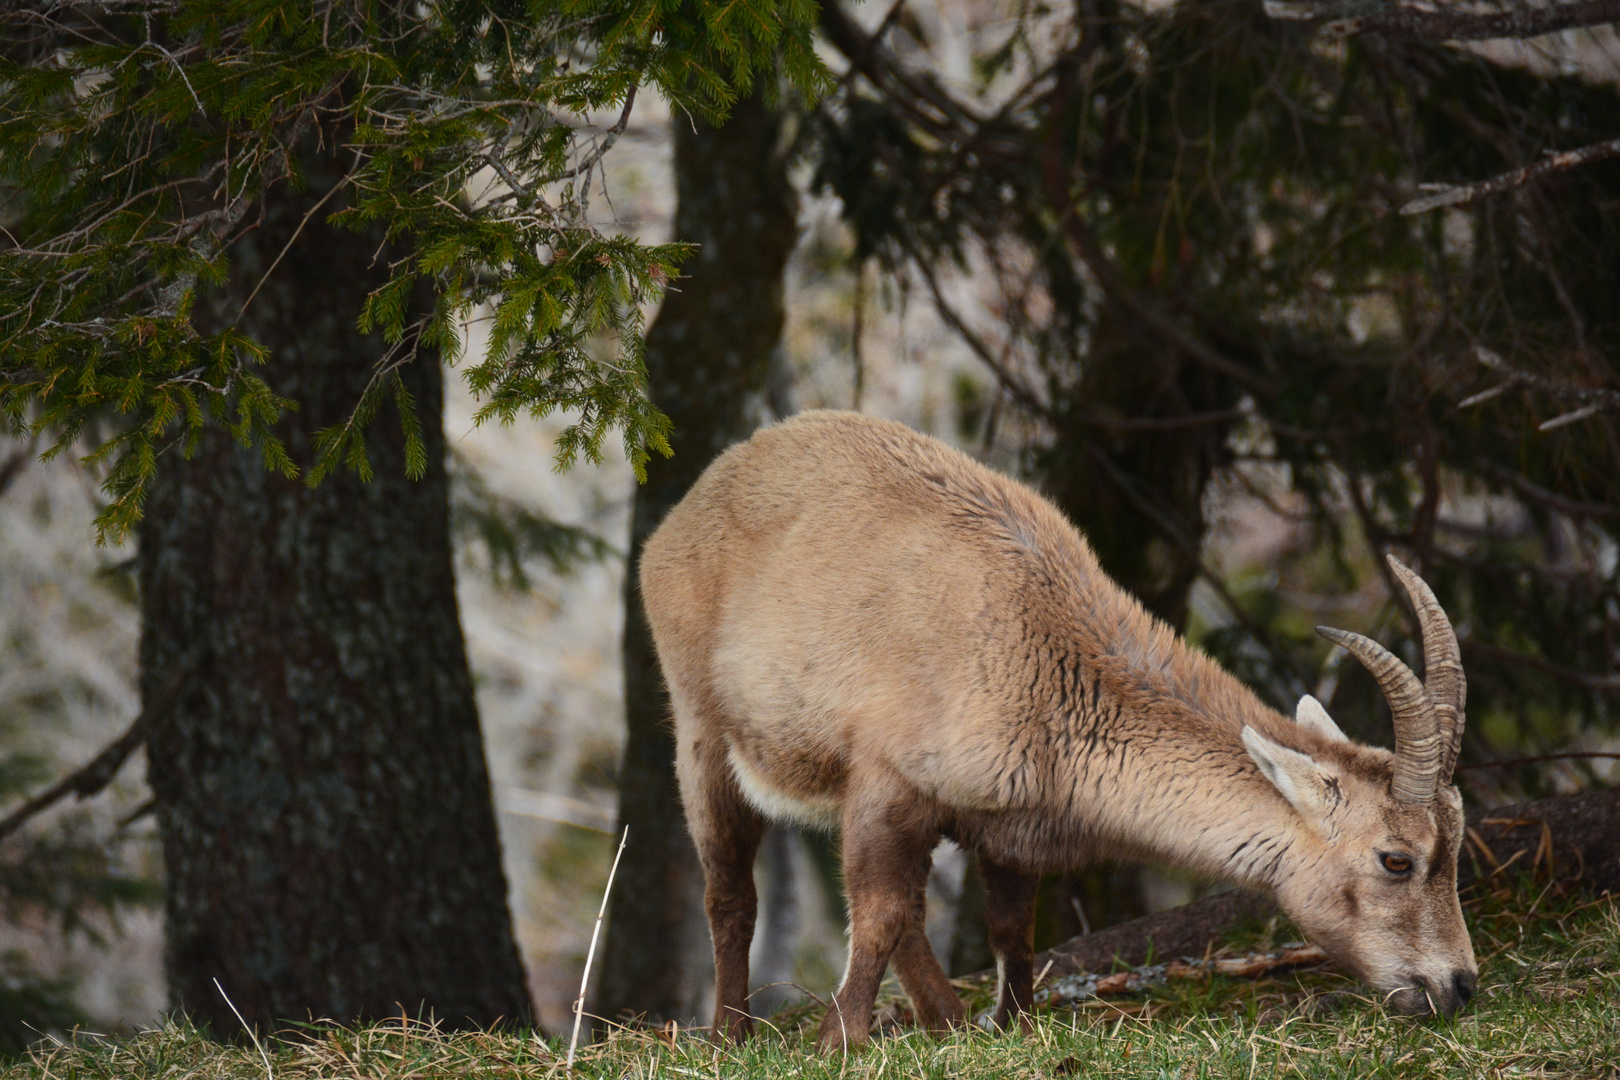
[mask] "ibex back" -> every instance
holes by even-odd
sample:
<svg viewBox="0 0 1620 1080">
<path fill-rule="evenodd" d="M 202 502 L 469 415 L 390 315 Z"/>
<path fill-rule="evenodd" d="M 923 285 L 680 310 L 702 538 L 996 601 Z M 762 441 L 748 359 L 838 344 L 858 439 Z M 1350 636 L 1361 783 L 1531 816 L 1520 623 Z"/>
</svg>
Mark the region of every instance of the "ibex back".
<svg viewBox="0 0 1620 1080">
<path fill-rule="evenodd" d="M 932 851 L 943 836 L 976 853 L 986 886 L 990 941 L 1001 977 L 994 1020 L 1004 1026 L 1031 1006 L 1032 930 L 1037 874 L 1102 858 L 1153 861 L 1268 891 L 1311 938 L 1405 1012 L 1455 1012 L 1472 994 L 1477 973 L 1454 882 L 1463 824 L 1460 795 L 1449 782 L 1463 722 L 1464 683 L 1452 628 L 1422 580 L 1394 561 L 1424 628 L 1427 684 L 1368 638 L 1323 630 L 1369 666 L 1392 704 L 1396 752 L 1351 743 L 1311 697 L 1290 721 L 1152 617 L 1104 574 L 1078 530 L 1032 490 L 894 422 L 816 411 L 762 431 L 719 457 L 645 545 L 641 590 L 673 702 L 679 778 L 688 823 L 703 864 L 717 975 L 716 1034 L 746 1035 L 748 958 L 757 907 L 751 867 L 768 818 L 839 830 L 851 922 L 848 969 L 819 1032 L 826 1048 L 864 1041 L 879 980 L 891 959 L 924 1027 L 940 1030 L 964 1021 L 964 1010 L 923 934 L 924 892 Z"/>
</svg>

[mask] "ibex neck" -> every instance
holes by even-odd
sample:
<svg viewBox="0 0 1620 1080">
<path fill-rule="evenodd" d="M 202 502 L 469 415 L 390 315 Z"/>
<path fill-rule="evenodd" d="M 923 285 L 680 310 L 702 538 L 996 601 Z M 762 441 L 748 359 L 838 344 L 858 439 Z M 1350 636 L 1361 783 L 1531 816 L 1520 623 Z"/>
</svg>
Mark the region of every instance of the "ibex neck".
<svg viewBox="0 0 1620 1080">
<path fill-rule="evenodd" d="M 1312 842 L 1298 814 L 1259 773 L 1237 737 L 1223 728 L 1132 741 L 1123 749 L 1128 760 L 1118 773 L 1118 799 L 1110 799 L 1103 816 L 1110 821 L 1113 840 L 1149 861 L 1163 863 L 1242 886 L 1268 891 L 1277 889 L 1301 849 Z"/>
</svg>

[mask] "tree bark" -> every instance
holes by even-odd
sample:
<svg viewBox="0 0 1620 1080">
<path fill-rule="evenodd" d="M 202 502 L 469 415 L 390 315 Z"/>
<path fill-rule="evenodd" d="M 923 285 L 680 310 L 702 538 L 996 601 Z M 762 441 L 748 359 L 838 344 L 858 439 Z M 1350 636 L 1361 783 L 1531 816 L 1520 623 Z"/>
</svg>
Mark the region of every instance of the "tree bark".
<svg viewBox="0 0 1620 1080">
<path fill-rule="evenodd" d="M 1558 797 L 1496 809 L 1473 808 L 1466 814 L 1470 831 L 1459 866 L 1459 890 L 1466 890 L 1483 878 L 1504 877 L 1511 883 L 1522 872 L 1575 883 L 1590 892 L 1620 894 L 1620 792 L 1620 788 Z M 1036 957 L 1035 968 L 1041 971 L 1050 960 L 1052 976 L 1105 971 L 1116 962 L 1134 966 L 1145 962 L 1150 952 L 1159 957 L 1199 955 L 1242 920 L 1267 917 L 1277 910 L 1270 898 L 1237 890 L 1072 939 Z"/>
<path fill-rule="evenodd" d="M 368 436 L 377 479 L 367 484 L 346 471 L 313 488 L 267 471 L 259 455 L 215 428 L 187 462 L 176 452 L 163 460 L 140 534 L 142 695 L 150 707 L 177 666 L 186 672 L 177 702 L 152 717 L 148 764 L 168 881 L 166 969 L 172 1007 L 225 1037 L 241 1030 L 214 979 L 251 1025 L 266 1031 L 285 1021 L 431 1014 L 452 1025 L 526 1020 L 532 1011 L 511 926 L 489 782 L 454 590 L 442 424 L 443 375 L 436 355 L 426 354 L 402 370 L 419 410 L 429 458 L 424 479 L 405 479 L 402 424 L 385 408 Z M 366 386 L 384 343 L 355 329 L 360 305 L 401 251 L 379 250 L 380 236 L 332 229 L 317 212 L 246 312 L 242 328 L 271 349 L 266 374 L 273 387 L 303 404 L 279 428 L 295 461 L 310 466 L 314 432 L 343 420 Z M 199 318 L 228 321 L 298 228 L 305 214 L 341 175 L 334 156 L 308 154 L 308 190 L 270 195 L 263 224 L 235 246 L 229 285 L 199 300 Z"/>
<path fill-rule="evenodd" d="M 629 840 L 614 888 L 595 1015 L 612 1019 L 625 1014 L 690 1022 L 700 1015 L 711 963 L 701 903 L 702 879 L 679 803 L 668 701 L 637 590 L 636 575 L 643 543 L 715 456 L 753 431 L 761 417 L 770 359 L 783 325 L 783 273 L 796 238 L 796 201 L 778 143 L 782 117 L 756 95 L 737 104 L 728 121 L 717 129 L 684 115 L 675 117 L 676 238 L 702 245 L 648 331 L 646 356 L 652 398 L 673 422 L 674 458 L 650 462 L 647 482 L 636 490 L 626 588 L 624 656 L 628 737 L 620 778 L 620 827 L 629 826 Z"/>
</svg>

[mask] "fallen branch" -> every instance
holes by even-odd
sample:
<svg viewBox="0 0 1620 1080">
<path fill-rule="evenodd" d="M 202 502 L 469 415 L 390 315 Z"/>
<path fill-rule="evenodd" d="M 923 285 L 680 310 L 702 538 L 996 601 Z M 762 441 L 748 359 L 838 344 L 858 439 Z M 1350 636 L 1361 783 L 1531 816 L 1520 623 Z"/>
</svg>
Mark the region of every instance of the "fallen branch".
<svg viewBox="0 0 1620 1080">
<path fill-rule="evenodd" d="M 1239 923 L 1268 916 L 1276 910 L 1271 899 L 1241 890 L 1213 896 L 1167 911 L 1131 920 L 1113 927 L 1073 938 L 1036 957 L 1035 964 L 1037 971 L 1050 960 L 1053 974 L 1059 976 L 1089 971 L 1106 971 L 1118 962 L 1134 965 L 1144 962 L 1151 953 L 1176 956 L 1203 955 L 1214 942 Z"/>
<path fill-rule="evenodd" d="M 1620 137 L 1580 148 L 1551 154 L 1542 160 L 1483 181 L 1459 185 L 1420 185 L 1430 193 L 1404 204 L 1398 212 L 1403 215 L 1411 215 L 1450 205 L 1460 205 L 1494 194 L 1522 186 L 1550 175 L 1593 162 L 1620 156 Z"/>
<path fill-rule="evenodd" d="M 1301 943 L 1294 943 L 1272 951 L 1232 957 L 1181 958 L 1104 975 L 1090 974 L 1072 974 L 1058 978 L 1034 994 L 1035 1004 L 1071 1005 L 1092 997 L 1137 993 L 1163 984 L 1172 979 L 1203 979 L 1213 974 L 1242 978 L 1259 978 L 1279 971 L 1319 965 L 1328 961 L 1328 955 L 1318 947 Z"/>
<path fill-rule="evenodd" d="M 1575 884 L 1594 893 L 1620 893 L 1620 788 L 1545 799 L 1497 809 L 1476 808 L 1467 813 L 1468 831 L 1458 875 L 1460 890 L 1525 870 Z M 1053 979 L 1088 972 L 1107 972 L 1117 964 L 1141 965 L 1153 954 L 1161 956 L 1202 956 L 1238 923 L 1268 917 L 1277 910 L 1271 899 L 1252 893 L 1235 890 L 1074 938 L 1036 956 L 1036 971 L 1047 965 Z"/>
</svg>

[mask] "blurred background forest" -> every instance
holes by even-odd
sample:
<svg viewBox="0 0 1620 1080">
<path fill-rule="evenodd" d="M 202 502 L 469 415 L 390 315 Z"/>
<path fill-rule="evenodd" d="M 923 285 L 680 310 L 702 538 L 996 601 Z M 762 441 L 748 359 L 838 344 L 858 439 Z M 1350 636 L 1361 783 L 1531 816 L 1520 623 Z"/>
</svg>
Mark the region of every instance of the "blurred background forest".
<svg viewBox="0 0 1620 1080">
<path fill-rule="evenodd" d="M 1313 692 L 1353 737 L 1389 745 L 1388 715 L 1371 679 L 1311 633 L 1319 622 L 1369 633 L 1416 664 L 1415 627 L 1384 574 L 1382 553 L 1408 558 L 1434 586 L 1461 636 L 1471 695 L 1460 782 L 1470 802 L 1497 805 L 1616 781 L 1620 746 L 1620 41 L 1597 15 L 1547 33 L 1340 23 L 1391 11 L 1205 0 L 1160 3 L 903 0 L 823 8 L 817 47 L 835 82 L 814 101 L 746 95 L 720 128 L 644 93 L 602 158 L 589 223 L 606 236 L 701 243 L 662 311 L 647 305 L 649 395 L 674 421 L 671 460 L 654 457 L 644 486 L 624 453 L 552 470 L 571 413 L 480 426 L 480 401 L 453 372 L 444 379 L 443 431 L 456 594 L 489 771 L 514 931 L 537 1021 L 564 1027 L 619 826 L 632 828 L 595 1006 L 687 1020 L 705 1014 L 707 940 L 658 742 L 662 705 L 624 580 L 640 540 L 719 447 L 802 408 L 850 408 L 907 422 L 1043 489 L 1084 529 L 1118 580 L 1283 710 Z M 98 474 L 19 439 L 0 447 L 0 813 L 91 758 L 142 712 L 140 540 L 97 546 Z M 164 980 L 163 857 L 144 760 L 135 758 L 96 799 L 64 803 L 0 840 L 0 1010 L 45 1028 L 85 1021 L 104 1031 L 151 1023 L 177 999 Z M 782 829 L 764 846 L 753 982 L 831 988 L 843 967 L 843 927 L 832 842 Z M 1187 901 L 1208 885 L 1152 870 L 1108 866 L 1044 885 L 1038 945 Z M 971 860 L 948 846 L 936 854 L 929 936 L 956 973 L 985 965 Z M 1604 144 L 1615 149 L 1564 165 L 1548 155 Z M 468 353 L 482 355 L 490 320 L 470 320 Z M 1529 167 L 1541 170 L 1482 192 L 1462 188 Z M 796 992 L 781 986 L 755 999 L 762 1012 Z"/>
</svg>

